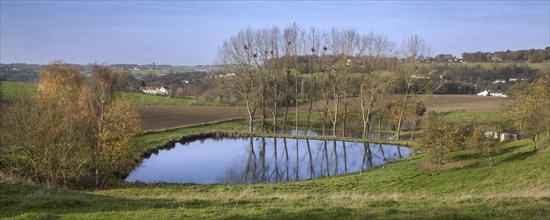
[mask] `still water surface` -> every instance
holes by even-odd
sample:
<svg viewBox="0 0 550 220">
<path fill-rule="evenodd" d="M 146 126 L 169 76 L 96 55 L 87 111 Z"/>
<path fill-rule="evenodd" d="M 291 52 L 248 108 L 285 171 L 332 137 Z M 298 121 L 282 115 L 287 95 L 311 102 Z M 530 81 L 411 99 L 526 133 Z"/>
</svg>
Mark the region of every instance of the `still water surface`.
<svg viewBox="0 0 550 220">
<path fill-rule="evenodd" d="M 392 145 L 361 143 L 353 142 L 293 139 L 289 138 L 264 138 L 254 137 L 233 139 L 228 138 L 199 140 L 184 144 L 176 143 L 175 148 L 162 150 L 143 160 L 140 166 L 130 173 L 126 180 L 130 182 L 139 181 L 149 183 L 161 182 L 210 184 L 215 183 L 251 183 L 284 182 L 318 178 L 362 171 L 374 166 L 378 166 L 390 161 L 407 157 L 412 153 L 409 148 Z"/>
</svg>

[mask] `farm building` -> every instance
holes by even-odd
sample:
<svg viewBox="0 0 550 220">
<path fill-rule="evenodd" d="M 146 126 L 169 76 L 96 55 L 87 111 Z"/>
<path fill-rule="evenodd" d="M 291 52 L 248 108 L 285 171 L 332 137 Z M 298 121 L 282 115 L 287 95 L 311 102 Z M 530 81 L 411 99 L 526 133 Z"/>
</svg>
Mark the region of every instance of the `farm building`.
<svg viewBox="0 0 550 220">
<path fill-rule="evenodd" d="M 502 93 L 497 93 L 493 92 L 490 90 L 485 90 L 477 94 L 479 96 L 489 96 L 502 97 L 506 97 L 508 96 Z"/>
<path fill-rule="evenodd" d="M 142 89 L 143 93 L 147 94 L 156 95 L 169 95 L 168 88 L 164 87 L 143 87 Z"/>
</svg>

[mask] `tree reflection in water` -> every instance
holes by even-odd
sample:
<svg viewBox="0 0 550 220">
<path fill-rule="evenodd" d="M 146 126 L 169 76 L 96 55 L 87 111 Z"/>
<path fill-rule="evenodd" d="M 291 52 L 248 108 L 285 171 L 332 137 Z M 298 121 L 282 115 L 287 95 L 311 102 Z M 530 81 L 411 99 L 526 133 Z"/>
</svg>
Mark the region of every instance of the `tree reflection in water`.
<svg viewBox="0 0 550 220">
<path fill-rule="evenodd" d="M 369 168 L 386 163 L 387 161 L 401 159 L 403 155 L 401 151 L 405 151 L 407 157 L 410 153 L 410 149 L 396 146 L 377 144 L 377 152 L 373 152 L 371 143 L 365 143 L 349 142 L 330 140 L 302 140 L 294 139 L 295 152 L 289 154 L 287 138 L 270 138 L 270 141 L 266 141 L 266 138 L 260 138 L 250 138 L 248 147 L 250 154 L 245 169 L 241 171 L 241 181 L 234 182 L 232 176 L 238 172 L 238 165 L 228 169 L 224 178 L 219 178 L 219 182 L 230 183 L 266 183 L 296 181 L 306 179 L 312 179 L 343 174 L 350 172 L 363 172 Z M 281 141 L 285 150 L 282 152 L 277 148 Z M 332 142 L 332 150 L 330 151 L 328 146 L 328 142 Z M 307 167 L 301 167 L 300 164 L 307 164 Z M 304 151 L 299 150 L 305 146 Z M 258 151 L 258 155 L 252 155 Z M 284 158 L 283 162 L 278 158 Z"/>
<path fill-rule="evenodd" d="M 151 183 L 158 182 L 193 183 L 259 183 L 284 182 L 325 177 L 354 172 L 363 172 L 371 167 L 383 164 L 391 160 L 395 160 L 408 156 L 411 152 L 409 148 L 390 145 L 338 141 L 330 140 L 307 140 L 287 138 L 272 138 L 255 137 L 251 138 L 231 139 L 207 139 L 202 142 L 198 141 L 190 142 L 185 145 L 177 144 L 174 148 L 167 150 L 160 150 L 158 154 L 144 160 L 141 165 L 128 176 L 127 181 L 139 181 Z"/>
</svg>

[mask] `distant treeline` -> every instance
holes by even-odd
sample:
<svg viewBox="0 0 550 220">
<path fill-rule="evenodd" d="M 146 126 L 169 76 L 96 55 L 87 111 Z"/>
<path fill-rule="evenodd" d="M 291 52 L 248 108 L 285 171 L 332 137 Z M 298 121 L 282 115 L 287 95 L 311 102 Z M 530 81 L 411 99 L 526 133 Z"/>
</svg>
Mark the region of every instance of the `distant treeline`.
<svg viewBox="0 0 550 220">
<path fill-rule="evenodd" d="M 512 61 L 523 61 L 535 63 L 538 63 L 550 60 L 550 47 L 546 47 L 545 49 L 540 49 L 520 50 L 514 51 L 506 50 L 508 51 L 486 52 L 462 53 L 463 61 L 468 62 L 489 62 Z"/>
</svg>

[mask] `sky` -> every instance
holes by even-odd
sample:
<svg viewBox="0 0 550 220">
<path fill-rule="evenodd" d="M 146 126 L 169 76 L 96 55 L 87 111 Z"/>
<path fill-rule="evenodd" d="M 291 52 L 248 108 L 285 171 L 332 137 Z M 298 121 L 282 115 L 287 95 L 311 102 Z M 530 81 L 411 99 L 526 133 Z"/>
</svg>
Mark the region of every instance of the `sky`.
<svg viewBox="0 0 550 220">
<path fill-rule="evenodd" d="M 385 34 L 398 44 L 411 34 L 417 34 L 432 46 L 432 54 L 452 54 L 460 57 L 463 52 L 516 50 L 521 49 L 541 49 L 550 46 L 550 1 L 358 1 L 123 1 L 50 1 L 0 0 L 0 63 L 23 63 L 46 64 L 55 60 L 79 64 L 99 63 L 112 64 L 143 64 L 200 65 L 213 64 L 219 47 L 224 41 L 245 28 L 267 28 L 275 26 L 283 28 L 294 22 L 307 29 L 315 27 L 321 30 L 340 29 L 353 29 L 362 34 L 375 33 Z"/>
</svg>

